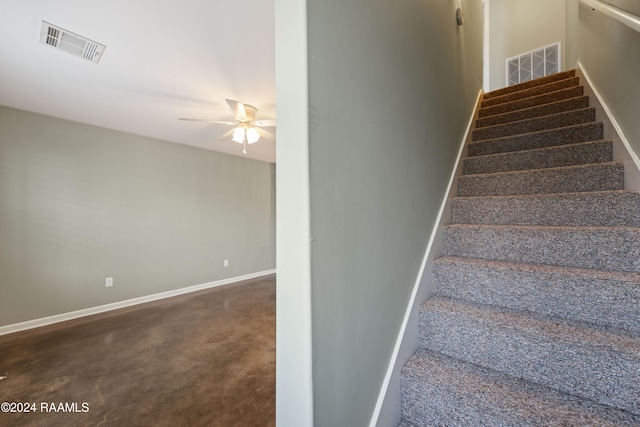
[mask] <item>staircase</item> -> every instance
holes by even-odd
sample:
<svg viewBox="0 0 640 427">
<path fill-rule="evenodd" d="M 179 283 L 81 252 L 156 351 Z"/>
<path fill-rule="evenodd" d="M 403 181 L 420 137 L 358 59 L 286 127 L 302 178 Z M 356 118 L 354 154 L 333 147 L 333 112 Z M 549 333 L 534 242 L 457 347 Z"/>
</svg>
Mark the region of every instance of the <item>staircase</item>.
<svg viewBox="0 0 640 427">
<path fill-rule="evenodd" d="M 420 314 L 420 348 L 402 370 L 402 427 L 449 426 L 640 426 L 640 194 L 624 190 L 624 164 L 613 161 L 612 142 L 603 139 L 603 124 L 595 121 L 595 114 L 573 70 L 485 94 L 459 180 L 458 196 L 451 201 L 451 225 L 444 227 L 444 256 L 434 261 L 435 295 L 422 306 Z"/>
</svg>

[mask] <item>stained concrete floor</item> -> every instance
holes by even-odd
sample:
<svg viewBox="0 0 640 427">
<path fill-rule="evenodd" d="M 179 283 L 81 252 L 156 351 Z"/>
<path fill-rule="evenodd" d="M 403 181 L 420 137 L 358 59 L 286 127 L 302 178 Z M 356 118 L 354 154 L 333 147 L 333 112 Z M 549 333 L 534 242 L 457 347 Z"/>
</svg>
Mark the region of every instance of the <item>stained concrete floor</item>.
<svg viewBox="0 0 640 427">
<path fill-rule="evenodd" d="M 275 275 L 254 280 L 198 292 L 32 330 L 0 336 L 0 379 L 0 402 L 36 403 L 37 413 L 0 413 L 0 426 L 257 426 L 275 426 Z M 51 411 L 51 403 L 57 411 L 61 401 L 71 413 Z"/>
</svg>

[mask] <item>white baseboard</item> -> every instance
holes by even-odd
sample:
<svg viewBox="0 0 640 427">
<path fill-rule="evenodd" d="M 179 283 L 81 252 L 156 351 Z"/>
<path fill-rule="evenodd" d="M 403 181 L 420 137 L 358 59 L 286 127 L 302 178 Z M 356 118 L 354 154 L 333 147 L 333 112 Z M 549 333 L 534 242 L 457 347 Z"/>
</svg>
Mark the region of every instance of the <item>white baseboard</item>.
<svg viewBox="0 0 640 427">
<path fill-rule="evenodd" d="M 438 230 L 440 224 L 452 189 L 464 150 L 466 142 L 469 136 L 475 117 L 477 111 L 477 107 L 483 94 L 483 89 L 479 90 L 474 108 L 461 143 L 445 194 L 443 199 L 424 254 L 420 269 L 415 282 L 404 316 L 388 366 L 370 422 L 369 427 L 376 427 L 397 362 L 401 349 L 403 340 L 407 327 L 415 302 L 418 291 L 424 275 L 426 266 L 431 253 Z"/>
<path fill-rule="evenodd" d="M 31 329 L 92 315 L 145 303 L 176 296 L 197 291 L 225 285 L 270 275 L 276 273 L 275 269 L 233 277 L 206 283 L 140 297 L 74 311 L 41 318 L 8 325 L 4 326 L 0 326 L 0 336 L 12 333 Z"/>
</svg>

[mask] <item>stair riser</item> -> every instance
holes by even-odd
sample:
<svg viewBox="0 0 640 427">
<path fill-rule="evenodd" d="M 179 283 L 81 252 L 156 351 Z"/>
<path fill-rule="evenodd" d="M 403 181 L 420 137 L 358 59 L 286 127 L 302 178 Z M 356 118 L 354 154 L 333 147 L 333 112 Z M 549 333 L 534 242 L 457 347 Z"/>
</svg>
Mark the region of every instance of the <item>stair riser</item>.
<svg viewBox="0 0 640 427">
<path fill-rule="evenodd" d="M 468 157 L 478 156 L 551 147 L 576 143 L 603 140 L 603 124 L 598 122 L 556 129 L 506 137 L 474 143 L 468 144 Z"/>
<path fill-rule="evenodd" d="M 508 123 L 553 114 L 574 110 L 586 108 L 589 106 L 589 97 L 583 96 L 562 101 L 535 107 L 477 119 L 475 123 L 477 128 L 480 128 Z"/>
<path fill-rule="evenodd" d="M 512 112 L 518 110 L 529 108 L 572 98 L 583 96 L 584 92 L 583 86 L 576 86 L 563 89 L 557 91 L 515 101 L 508 103 L 482 108 L 479 108 L 478 117 L 481 118 Z"/>
<path fill-rule="evenodd" d="M 640 275 L 596 274 L 588 271 L 510 264 L 453 258 L 440 258 L 434 262 L 434 289 L 435 295 L 497 307 L 502 307 L 549 317 L 594 324 L 606 328 L 622 329 L 640 335 L 640 311 L 636 309 L 640 304 Z"/>
<path fill-rule="evenodd" d="M 533 427 L 558 425 L 569 426 L 635 426 L 640 419 L 628 413 L 601 406 L 576 397 L 564 395 L 550 389 L 534 385 L 482 368 L 420 349 L 410 360 L 402 372 L 402 402 L 403 418 L 408 419 L 415 426 L 496 426 Z"/>
<path fill-rule="evenodd" d="M 463 160 L 463 175 L 494 173 L 532 169 L 552 168 L 596 163 L 611 162 L 613 158 L 613 145 L 611 141 L 596 141 L 598 142 L 582 143 L 543 149 L 530 150 L 492 155 L 471 157 Z"/>
<path fill-rule="evenodd" d="M 624 186 L 624 169 L 622 163 L 602 163 L 590 165 L 548 169 L 508 172 L 494 174 L 474 175 L 461 176 L 458 181 L 458 193 L 459 197 L 498 196 L 576 192 L 587 192 L 611 190 L 622 190 Z"/>
<path fill-rule="evenodd" d="M 575 76 L 575 69 L 557 73 L 548 76 L 502 88 L 486 93 L 484 99 L 489 99 L 520 91 L 534 87 L 539 86 L 566 79 L 571 78 Z"/>
<path fill-rule="evenodd" d="M 452 224 L 523 225 L 554 226 L 625 226 L 640 227 L 640 195 L 636 193 L 604 192 L 595 193 L 581 193 L 541 196 L 524 196 L 473 198 L 456 198 L 451 201 Z"/>
<path fill-rule="evenodd" d="M 470 363 L 530 381 L 551 388 L 625 410 L 640 416 L 640 402 L 637 398 L 640 394 L 640 356 L 629 353 L 622 353 L 594 343 L 581 343 L 569 342 L 542 331 L 522 331 L 491 319 L 470 317 L 461 312 L 429 309 L 428 302 L 421 313 L 420 340 L 421 347 Z"/>
<path fill-rule="evenodd" d="M 402 370 L 402 427 L 458 425 L 519 426 L 561 425 L 574 426 L 640 426 L 640 221 L 640 193 L 624 191 L 624 164 L 613 161 L 613 143 L 603 140 L 603 123 L 596 123 L 596 113 L 573 71 L 484 94 L 458 181 L 458 194 L 451 202 L 451 224 L 443 227 L 443 256 L 433 262 L 434 296 L 420 308 L 419 349 Z"/>
<path fill-rule="evenodd" d="M 482 108 L 498 105 L 544 94 L 579 85 L 579 78 L 575 77 L 570 78 L 540 86 L 536 86 L 532 88 L 484 100 L 480 103 Z"/>
<path fill-rule="evenodd" d="M 475 142 L 515 135 L 565 127 L 592 122 L 595 122 L 595 108 L 588 108 L 586 109 L 560 113 L 553 115 L 530 119 L 516 122 L 493 126 L 477 129 L 472 132 L 472 140 Z"/>
<path fill-rule="evenodd" d="M 640 229 L 623 227 L 581 228 L 506 226 L 465 225 L 451 225 L 444 228 L 444 256 L 487 259 L 492 260 L 542 264 L 569 267 L 640 273 Z"/>
</svg>

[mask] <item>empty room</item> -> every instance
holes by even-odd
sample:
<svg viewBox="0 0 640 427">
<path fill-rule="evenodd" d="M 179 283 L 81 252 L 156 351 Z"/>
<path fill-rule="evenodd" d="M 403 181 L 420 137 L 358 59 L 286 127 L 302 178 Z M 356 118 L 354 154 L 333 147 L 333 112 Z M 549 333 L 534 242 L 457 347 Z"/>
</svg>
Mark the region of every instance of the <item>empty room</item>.
<svg viewBox="0 0 640 427">
<path fill-rule="evenodd" d="M 273 2 L 254 2 L 250 12 L 231 2 L 168 2 L 159 8 L 151 1 L 92 4 L 80 1 L 43 1 L 3 2 L 0 11 L 6 41 L 0 45 L 0 398 L 11 406 L 0 412 L 0 425 L 275 425 L 275 95 L 273 21 Z M 261 38 L 236 32 L 231 17 L 242 18 Z M 234 43 L 224 42 L 234 32 Z"/>
</svg>

